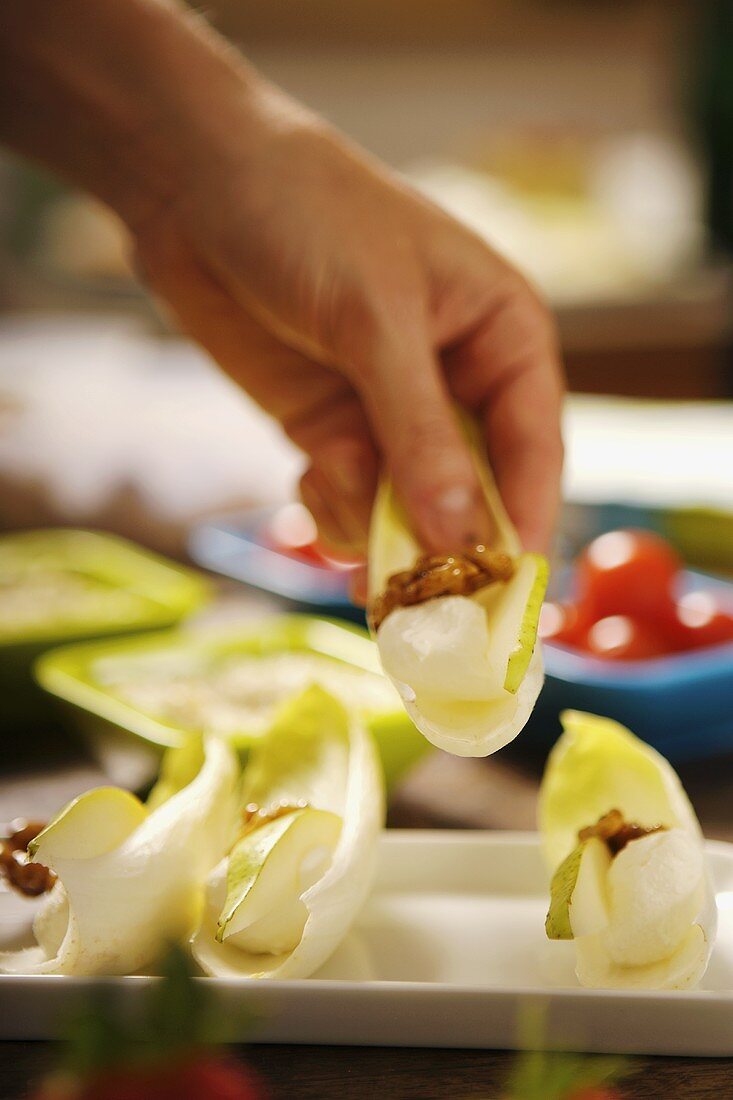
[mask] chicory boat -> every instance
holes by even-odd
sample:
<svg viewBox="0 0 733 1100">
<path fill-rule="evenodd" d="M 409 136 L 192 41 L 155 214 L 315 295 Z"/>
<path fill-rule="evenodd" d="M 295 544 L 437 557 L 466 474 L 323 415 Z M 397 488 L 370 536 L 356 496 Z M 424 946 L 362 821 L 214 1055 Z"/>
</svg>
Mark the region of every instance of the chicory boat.
<svg viewBox="0 0 733 1100">
<path fill-rule="evenodd" d="M 153 789 L 147 805 L 120 787 L 102 787 L 86 792 L 67 805 L 27 847 L 32 860 L 50 869 L 57 878 L 36 915 L 33 928 L 37 945 L 17 951 L 0 952 L 0 973 L 84 975 L 130 974 L 154 964 L 169 941 L 185 939 L 194 929 L 201 913 L 205 879 L 231 843 L 235 823 L 238 764 L 230 747 L 221 738 L 193 739 L 170 754 L 159 786 Z"/>
<path fill-rule="evenodd" d="M 461 756 L 487 756 L 512 741 L 526 724 L 543 683 L 543 665 L 536 629 L 548 578 L 548 562 L 540 555 L 523 552 L 516 532 L 506 512 L 481 444 L 471 435 L 473 457 L 493 526 L 492 543 L 456 551 L 455 555 L 428 556 L 418 541 L 389 481 L 380 486 L 373 511 L 369 550 L 369 616 L 384 671 L 397 688 L 409 717 L 429 741 L 441 749 Z"/>
<path fill-rule="evenodd" d="M 297 979 L 308 977 L 330 956 L 345 935 L 366 898 L 376 870 L 377 844 L 384 818 L 383 780 L 371 735 L 338 700 L 315 685 L 283 708 L 272 727 L 252 752 L 243 780 L 241 829 L 232 849 L 209 877 L 202 924 L 191 942 L 194 956 L 207 974 L 222 977 Z"/>
<path fill-rule="evenodd" d="M 539 820 L 547 862 L 552 875 L 551 900 L 546 926 L 550 940 L 573 940 L 576 952 L 576 974 L 581 985 L 594 988 L 693 989 L 705 972 L 716 935 L 717 915 L 714 893 L 705 860 L 702 833 L 690 801 L 668 761 L 613 720 L 571 711 L 561 716 L 565 730 L 550 755 L 540 791 Z"/>
</svg>

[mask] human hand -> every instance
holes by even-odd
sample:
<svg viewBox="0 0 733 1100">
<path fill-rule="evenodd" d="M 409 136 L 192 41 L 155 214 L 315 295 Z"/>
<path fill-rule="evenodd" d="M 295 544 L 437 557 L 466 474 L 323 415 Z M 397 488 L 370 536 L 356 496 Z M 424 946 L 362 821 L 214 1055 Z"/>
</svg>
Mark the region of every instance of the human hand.
<svg viewBox="0 0 733 1100">
<path fill-rule="evenodd" d="M 446 550 L 490 536 L 490 525 L 468 451 L 452 409 L 454 399 L 481 419 L 491 462 L 506 506 L 527 549 L 547 549 L 557 506 L 562 455 L 560 432 L 561 373 L 553 325 L 547 310 L 523 277 L 468 230 L 410 190 L 407 185 L 277 91 L 248 77 L 247 94 L 219 103 L 215 140 L 188 165 L 187 186 L 171 205 L 135 228 L 137 259 L 153 292 L 173 311 L 179 322 L 284 428 L 311 460 L 300 488 L 326 542 L 362 554 L 379 465 L 384 461 L 421 540 L 431 549 Z"/>
<path fill-rule="evenodd" d="M 444 551 L 487 536 L 489 523 L 466 446 L 453 415 L 453 399 L 479 416 L 503 499 L 527 548 L 544 548 L 550 536 L 557 502 L 561 459 L 559 420 L 561 381 L 554 330 L 546 308 L 516 271 L 471 233 L 410 190 L 402 181 L 260 78 L 235 51 L 178 0 L 69 0 L 61 6 L 26 0 L 11 6 L 9 28 L 0 48 L 0 100 L 13 105 L 0 115 L 0 135 L 29 155 L 41 158 L 113 206 L 131 229 L 138 261 L 154 293 L 213 357 L 275 417 L 311 460 L 301 490 L 327 541 L 362 552 L 378 467 L 384 462 L 426 548 Z"/>
</svg>

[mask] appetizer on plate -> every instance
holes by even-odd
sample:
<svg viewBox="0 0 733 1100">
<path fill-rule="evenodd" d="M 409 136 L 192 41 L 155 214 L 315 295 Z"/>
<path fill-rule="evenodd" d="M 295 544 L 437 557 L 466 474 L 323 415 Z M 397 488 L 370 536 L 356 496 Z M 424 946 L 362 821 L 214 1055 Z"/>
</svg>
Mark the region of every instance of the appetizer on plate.
<svg viewBox="0 0 733 1100">
<path fill-rule="evenodd" d="M 203 971 L 217 976 L 307 978 L 338 946 L 369 892 L 376 866 L 377 845 L 384 817 L 383 778 L 378 756 L 369 731 L 335 698 L 315 684 L 284 706 L 252 754 L 241 784 L 237 759 L 225 738 L 194 735 L 164 756 L 160 777 L 146 804 L 119 787 L 98 788 L 78 797 L 27 843 L 34 830 L 28 827 L 4 843 L 0 854 L 7 879 L 22 893 L 45 894 L 33 924 L 36 946 L 0 953 L 0 973 L 87 975 L 135 974 L 154 966 L 169 941 L 188 941 Z"/>
<path fill-rule="evenodd" d="M 537 640 L 538 621 L 548 577 L 548 563 L 541 555 L 522 552 L 517 534 L 506 513 L 487 461 L 479 443 L 472 439 L 472 451 L 494 528 L 493 543 L 464 548 L 449 555 L 426 555 L 411 530 L 405 514 L 389 483 L 381 484 L 373 512 L 369 552 L 369 622 L 377 642 L 384 671 L 398 689 L 408 713 L 425 737 L 439 748 L 463 756 L 487 756 L 513 740 L 527 722 L 543 682 L 542 658 Z"/>
<path fill-rule="evenodd" d="M 540 791 L 539 820 L 547 862 L 552 873 L 550 906 L 545 927 L 549 939 L 575 941 L 576 973 L 581 986 L 601 988 L 686 989 L 696 985 L 705 972 L 716 934 L 716 904 L 705 862 L 702 834 L 695 813 L 675 772 L 662 756 L 613 720 L 573 711 L 563 714 L 564 732 L 550 755 Z"/>
<path fill-rule="evenodd" d="M 159 784 L 154 788 L 147 805 L 121 788 L 108 787 L 91 790 L 70 802 L 27 846 L 32 860 L 54 872 L 48 881 L 51 888 L 33 922 L 36 946 L 15 952 L 0 952 L 0 973 L 89 975 L 134 973 L 154 963 L 167 941 L 188 936 L 199 920 L 205 878 L 224 852 L 232 834 L 238 766 L 234 753 L 222 738 L 193 738 L 185 746 L 171 751 Z"/>
<path fill-rule="evenodd" d="M 335 698 L 315 684 L 282 709 L 270 731 L 253 750 L 243 783 L 241 827 L 233 847 L 209 877 L 203 921 L 191 944 L 195 958 L 208 974 L 227 977 L 306 978 L 325 962 L 347 931 L 369 892 L 376 866 L 377 843 L 385 815 L 380 765 L 369 733 Z"/>
</svg>

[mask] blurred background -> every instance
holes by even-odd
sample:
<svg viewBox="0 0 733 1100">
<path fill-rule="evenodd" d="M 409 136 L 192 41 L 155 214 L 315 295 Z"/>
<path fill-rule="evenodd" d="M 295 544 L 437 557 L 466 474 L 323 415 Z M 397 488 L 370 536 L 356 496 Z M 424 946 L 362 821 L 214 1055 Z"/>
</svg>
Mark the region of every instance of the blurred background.
<svg viewBox="0 0 733 1100">
<path fill-rule="evenodd" d="M 268 0 L 208 0 L 207 15 L 262 71 L 409 177 L 415 185 L 474 227 L 537 282 L 557 310 L 570 391 L 565 422 L 568 457 L 559 559 L 569 558 L 597 533 L 622 524 L 655 528 L 670 537 L 689 564 L 720 575 L 733 571 L 733 380 L 731 251 L 733 247 L 733 5 L 726 0 L 437 0 Z M 272 424 L 192 347 L 169 330 L 130 276 L 123 233 L 111 214 L 37 170 L 4 154 L 0 166 L 0 526 L 8 530 L 50 524 L 97 526 L 251 583 L 235 591 L 248 607 L 279 606 L 281 596 L 348 615 L 333 583 L 254 561 L 244 551 L 259 539 L 261 511 L 292 501 L 301 460 Z M 481 785 L 478 802 L 509 790 L 514 824 L 524 822 L 534 797 L 504 772 L 493 794 Z M 292 513 L 280 541 L 309 541 L 302 514 Z M 453 762 L 463 792 L 469 762 Z M 726 704 L 733 702 L 729 665 Z"/>
<path fill-rule="evenodd" d="M 669 4 L 652 0 L 483 0 L 367 2 L 212 0 L 206 12 L 264 72 L 413 179 L 416 185 L 468 222 L 528 272 L 556 305 L 572 392 L 663 399 L 726 400 L 732 392 L 729 250 L 733 241 L 733 19 L 723 0 Z M 0 347 L 0 478 L 7 483 L 1 522 L 11 526 L 47 518 L 98 523 L 142 535 L 162 548 L 183 550 L 181 527 L 202 512 L 289 494 L 296 463 L 260 424 L 249 441 L 243 438 L 247 402 L 201 366 L 197 355 L 157 340 L 165 328 L 129 275 L 122 232 L 109 213 L 28 165 L 2 158 L 0 301 L 3 317 Z M 655 457 L 636 437 L 631 453 L 619 444 L 614 418 L 611 447 L 588 467 L 587 433 L 598 442 L 597 404 L 570 404 L 568 494 L 645 495 L 638 468 Z M 731 456 L 712 445 L 702 409 L 694 425 L 649 408 L 664 483 L 656 491 L 717 504 L 721 490 L 698 485 L 695 455 L 675 464 L 678 447 L 664 448 L 683 422 L 706 442 L 699 463 L 714 476 Z M 263 431 L 280 455 L 277 463 L 261 449 Z M 624 453 L 626 470 L 610 470 L 609 460 Z"/>
</svg>

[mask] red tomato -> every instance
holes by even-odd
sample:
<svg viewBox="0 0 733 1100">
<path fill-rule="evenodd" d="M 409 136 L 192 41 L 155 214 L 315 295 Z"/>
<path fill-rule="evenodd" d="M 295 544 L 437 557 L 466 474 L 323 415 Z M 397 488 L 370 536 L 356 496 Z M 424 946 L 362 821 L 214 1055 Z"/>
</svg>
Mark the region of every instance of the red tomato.
<svg viewBox="0 0 733 1100">
<path fill-rule="evenodd" d="M 588 628 L 591 624 L 586 614 L 578 605 L 570 603 L 565 604 L 548 602 L 543 605 L 539 620 L 538 633 L 541 638 L 555 643 L 577 647 L 583 647 Z"/>
<path fill-rule="evenodd" d="M 631 530 L 619 530 L 602 535 L 589 544 L 579 559 L 576 568 L 576 578 L 579 602 L 596 619 L 619 615 L 654 621 L 671 617 L 674 585 L 683 563 L 675 552 L 661 537 L 650 532 Z"/>
<path fill-rule="evenodd" d="M 676 648 L 670 641 L 669 635 L 657 626 L 625 615 L 613 615 L 598 620 L 588 630 L 584 648 L 594 656 L 606 659 L 629 661 L 652 658 L 668 654 Z"/>
<path fill-rule="evenodd" d="M 733 616 L 722 607 L 713 592 L 690 592 L 679 599 L 675 607 L 675 627 L 680 649 L 700 648 L 733 642 Z"/>
</svg>

